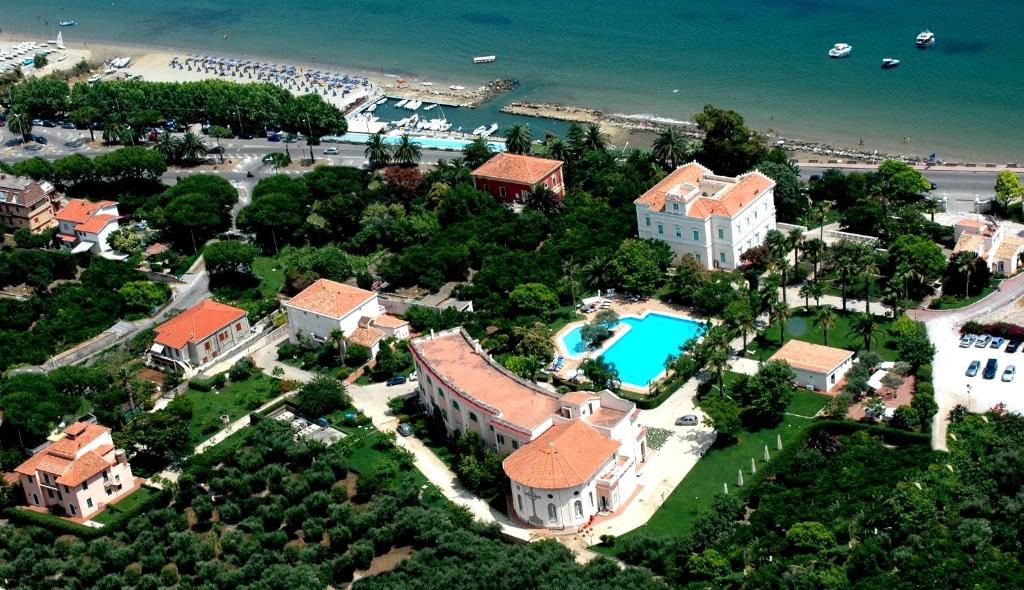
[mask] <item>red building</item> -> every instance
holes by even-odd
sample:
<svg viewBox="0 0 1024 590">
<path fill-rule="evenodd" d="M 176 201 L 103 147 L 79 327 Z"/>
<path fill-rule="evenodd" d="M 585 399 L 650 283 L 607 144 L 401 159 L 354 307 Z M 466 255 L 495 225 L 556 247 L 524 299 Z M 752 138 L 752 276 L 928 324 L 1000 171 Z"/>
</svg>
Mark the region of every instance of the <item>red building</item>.
<svg viewBox="0 0 1024 590">
<path fill-rule="evenodd" d="M 496 155 L 472 172 L 476 188 L 488 192 L 502 202 L 521 201 L 534 185 L 544 185 L 560 197 L 564 196 L 565 189 L 563 180 L 562 161 L 501 152 Z"/>
</svg>

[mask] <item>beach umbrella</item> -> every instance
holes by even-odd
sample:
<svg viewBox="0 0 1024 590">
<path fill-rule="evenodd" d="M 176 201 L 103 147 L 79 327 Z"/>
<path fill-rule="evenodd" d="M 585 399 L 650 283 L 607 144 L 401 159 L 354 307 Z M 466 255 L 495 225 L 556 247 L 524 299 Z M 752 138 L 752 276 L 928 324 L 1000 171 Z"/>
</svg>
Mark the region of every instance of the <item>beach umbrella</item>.
<svg viewBox="0 0 1024 590">
<path fill-rule="evenodd" d="M 777 433 L 777 437 L 776 444 L 777 450 L 782 450 L 783 446 L 782 444 L 781 435 Z"/>
<path fill-rule="evenodd" d="M 737 485 L 739 486 L 743 486 L 744 484 L 744 480 L 742 471 L 741 468 L 738 472 Z"/>
<path fill-rule="evenodd" d="M 770 455 L 767 443 L 765 446 L 764 444 L 764 461 L 767 461 L 766 462 L 770 460 Z"/>
<path fill-rule="evenodd" d="M 723 493 L 726 495 L 728 495 L 728 487 L 727 483 L 723 482 Z"/>
<path fill-rule="evenodd" d="M 753 457 L 751 457 L 750 466 L 751 464 L 751 474 L 756 474 L 757 472 L 756 463 Z"/>
</svg>

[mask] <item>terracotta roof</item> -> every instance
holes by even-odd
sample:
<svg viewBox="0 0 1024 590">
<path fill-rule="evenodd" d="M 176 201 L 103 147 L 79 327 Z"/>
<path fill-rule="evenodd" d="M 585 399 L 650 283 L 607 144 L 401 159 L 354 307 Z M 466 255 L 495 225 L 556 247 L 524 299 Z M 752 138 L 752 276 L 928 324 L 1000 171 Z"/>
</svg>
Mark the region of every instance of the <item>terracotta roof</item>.
<svg viewBox="0 0 1024 590">
<path fill-rule="evenodd" d="M 585 420 L 591 424 L 604 427 L 611 427 L 619 423 L 627 414 L 622 411 L 601 407 L 591 415 L 585 417 Z"/>
<path fill-rule="evenodd" d="M 733 178 L 716 176 L 715 181 L 726 185 L 713 195 L 698 197 L 688 204 L 686 214 L 687 218 L 704 219 L 712 215 L 730 217 L 734 216 L 758 197 L 775 186 L 775 181 L 756 170 Z M 681 185 L 692 185 L 697 188 L 701 180 L 713 173 L 694 161 L 675 170 L 634 202 L 647 205 L 652 212 L 664 211 L 666 196 L 674 187 Z"/>
<path fill-rule="evenodd" d="M 91 217 L 83 223 L 78 224 L 75 228 L 76 230 L 90 233 L 98 233 L 108 224 L 118 219 L 117 216 L 103 214 L 105 215 L 95 215 Z"/>
<path fill-rule="evenodd" d="M 147 256 L 155 256 L 163 253 L 169 250 L 168 244 L 164 243 L 154 243 L 146 248 L 144 252 Z"/>
<path fill-rule="evenodd" d="M 287 305 L 315 313 L 335 318 L 343 318 L 375 296 L 374 292 L 361 289 L 326 279 L 321 278 L 288 301 Z"/>
<path fill-rule="evenodd" d="M 590 481 L 618 450 L 620 443 L 603 436 L 590 426 L 580 420 L 554 425 L 534 441 L 518 449 L 503 461 L 503 467 L 510 480 L 526 486 L 543 489 L 563 489 L 577 486 Z"/>
<path fill-rule="evenodd" d="M 64 436 L 47 447 L 45 451 L 51 454 L 56 454 L 69 459 L 74 459 L 79 451 L 97 438 L 110 431 L 110 429 L 101 425 L 81 422 L 76 422 L 63 430 Z"/>
<path fill-rule="evenodd" d="M 0 173 L 0 203 L 7 203 L 25 207 L 33 207 L 37 203 L 55 192 L 54 187 L 45 181 L 38 182 L 26 177 L 18 177 Z"/>
<path fill-rule="evenodd" d="M 190 342 L 199 342 L 247 314 L 244 310 L 207 299 L 155 328 L 157 335 L 154 341 L 178 350 Z"/>
<path fill-rule="evenodd" d="M 578 391 L 574 392 L 570 392 L 563 395 L 559 398 L 561 402 L 570 403 L 576 405 L 580 405 L 591 399 L 599 399 L 599 396 L 595 392 Z"/>
<path fill-rule="evenodd" d="M 562 166 L 563 162 L 559 160 L 541 158 L 524 155 L 518 155 L 505 152 L 500 152 L 472 172 L 473 176 L 509 181 L 517 183 L 530 185 L 538 183 L 550 174 Z"/>
<path fill-rule="evenodd" d="M 56 474 L 63 474 L 73 461 L 53 455 L 48 454 L 46 449 L 37 453 L 15 468 L 16 473 L 33 476 L 39 471 Z"/>
<path fill-rule="evenodd" d="M 109 428 L 96 424 L 77 422 L 63 430 L 64 436 L 28 459 L 14 469 L 18 473 L 29 476 L 36 476 L 38 471 L 57 475 L 56 483 L 74 487 L 111 466 L 112 462 L 102 457 L 115 448 L 109 444 L 103 444 L 94 449 L 79 455 L 82 449 L 98 437 L 110 432 Z"/>
<path fill-rule="evenodd" d="M 95 453 L 90 451 L 86 453 L 71 463 L 70 468 L 66 471 L 57 479 L 57 483 L 69 486 L 75 486 L 105 470 L 111 466 L 112 462 L 106 460 Z"/>
<path fill-rule="evenodd" d="M 978 253 L 984 244 L 984 238 L 978 234 L 963 232 L 955 245 L 953 252 L 956 253 L 967 251 L 968 252 Z"/>
<path fill-rule="evenodd" d="M 460 328 L 433 336 L 427 336 L 412 341 L 411 348 L 430 369 L 451 386 L 500 412 L 500 418 L 523 429 L 531 431 L 549 419 L 557 410 L 559 404 L 555 396 L 512 376 L 501 368 L 482 351 L 478 353 L 475 346 Z"/>
<path fill-rule="evenodd" d="M 769 360 L 784 360 L 792 367 L 819 373 L 828 373 L 854 355 L 853 351 L 815 344 L 794 339 L 787 342 L 775 353 L 771 356 Z"/>
<path fill-rule="evenodd" d="M 349 341 L 366 347 L 371 348 L 375 345 L 384 337 L 384 333 L 380 330 L 372 327 L 358 327 L 347 337 Z"/>
<path fill-rule="evenodd" d="M 1004 238 L 998 247 L 995 256 L 997 258 L 1010 259 L 1017 255 L 1021 248 L 1024 247 L 1024 241 L 1016 237 L 1009 236 Z"/>
<path fill-rule="evenodd" d="M 115 202 L 106 200 L 97 202 L 93 202 L 82 199 L 72 199 L 57 212 L 56 217 L 59 221 L 65 221 L 77 224 L 86 222 L 99 209 L 103 207 L 118 204 Z"/>
<path fill-rule="evenodd" d="M 389 314 L 383 314 L 371 320 L 375 325 L 388 328 L 398 328 L 406 325 L 410 322 Z"/>
<path fill-rule="evenodd" d="M 957 226 L 963 226 L 979 228 L 983 228 L 988 226 L 988 223 L 978 220 L 966 218 L 961 220 L 956 223 Z"/>
</svg>

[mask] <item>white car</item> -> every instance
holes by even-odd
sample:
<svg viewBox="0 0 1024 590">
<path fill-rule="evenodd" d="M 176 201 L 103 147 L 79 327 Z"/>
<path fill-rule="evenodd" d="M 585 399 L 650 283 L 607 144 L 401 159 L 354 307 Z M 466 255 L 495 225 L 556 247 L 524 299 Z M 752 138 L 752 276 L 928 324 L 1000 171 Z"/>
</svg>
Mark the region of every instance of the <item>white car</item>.
<svg viewBox="0 0 1024 590">
<path fill-rule="evenodd" d="M 1014 379 L 1015 375 L 1015 365 L 1008 365 L 1005 369 L 1002 375 L 1001 380 L 1004 382 L 1010 382 Z"/>
<path fill-rule="evenodd" d="M 976 338 L 975 334 L 967 334 L 962 337 L 959 346 L 962 348 L 968 348 L 972 346 Z"/>
<path fill-rule="evenodd" d="M 324 150 L 324 154 L 327 155 L 338 155 L 340 150 L 336 147 L 329 147 Z"/>
<path fill-rule="evenodd" d="M 979 336 L 975 344 L 975 347 L 980 348 L 986 348 L 991 340 L 991 335 L 990 337 L 988 334 Z"/>
</svg>

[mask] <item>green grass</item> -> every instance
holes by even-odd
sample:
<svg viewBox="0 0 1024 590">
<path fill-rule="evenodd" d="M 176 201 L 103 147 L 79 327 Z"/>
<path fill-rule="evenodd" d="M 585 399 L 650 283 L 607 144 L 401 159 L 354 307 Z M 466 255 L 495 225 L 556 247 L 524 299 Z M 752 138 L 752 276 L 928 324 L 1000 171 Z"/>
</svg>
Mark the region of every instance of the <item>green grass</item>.
<svg viewBox="0 0 1024 590">
<path fill-rule="evenodd" d="M 828 396 L 824 395 L 802 389 L 794 389 L 794 394 L 793 399 L 787 409 L 787 412 L 801 416 L 812 417 L 826 405 L 832 399 Z"/>
<path fill-rule="evenodd" d="M 951 302 L 945 302 L 938 298 L 933 301 L 931 308 L 939 310 L 957 309 L 969 306 L 979 301 L 997 290 L 992 284 L 984 289 L 978 294 L 974 296 L 965 298 L 958 298 Z"/>
<path fill-rule="evenodd" d="M 785 340 L 797 339 L 817 344 L 825 344 L 822 330 L 814 325 L 816 312 L 813 307 L 810 311 L 794 311 L 794 315 L 786 322 Z M 851 322 L 859 313 L 836 310 L 837 319 L 836 326 L 829 333 L 828 346 L 857 351 L 864 347 L 861 337 L 849 334 Z M 777 322 L 773 322 L 763 333 L 751 342 L 748 347 L 748 355 L 761 360 L 767 360 L 779 347 L 779 328 Z M 893 320 L 877 317 L 879 328 L 872 350 L 878 353 L 884 360 L 893 361 L 897 360 L 896 339 L 888 332 Z"/>
<path fill-rule="evenodd" d="M 284 284 L 285 280 L 284 268 L 276 257 L 271 257 L 261 256 L 254 259 L 252 267 L 253 275 L 260 279 L 258 290 L 263 297 L 273 297 L 280 291 Z"/>
<path fill-rule="evenodd" d="M 146 502 L 157 493 L 146 487 L 141 487 L 115 504 L 109 506 L 101 513 L 92 520 L 96 521 L 106 525 L 110 524 L 117 519 L 124 513 L 133 511 L 140 505 Z"/>
<path fill-rule="evenodd" d="M 568 307 L 563 307 L 558 310 L 558 318 L 548 324 L 548 326 L 552 334 L 556 333 L 568 324 L 577 321 L 585 320 L 587 316 L 577 313 Z"/>
<path fill-rule="evenodd" d="M 191 442 L 197 444 L 207 439 L 225 426 L 219 418 L 226 413 L 232 421 L 255 409 L 275 396 L 279 390 L 277 380 L 255 372 L 250 378 L 239 382 L 229 382 L 223 389 L 206 392 L 190 389 L 185 394 L 193 403 L 193 415 L 189 425 Z"/>
</svg>

